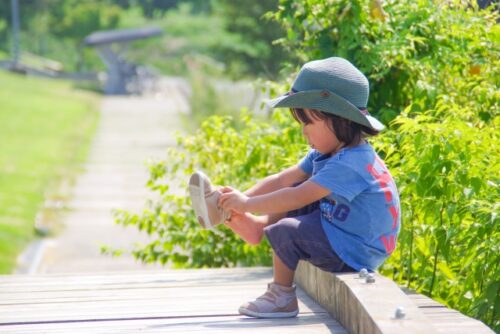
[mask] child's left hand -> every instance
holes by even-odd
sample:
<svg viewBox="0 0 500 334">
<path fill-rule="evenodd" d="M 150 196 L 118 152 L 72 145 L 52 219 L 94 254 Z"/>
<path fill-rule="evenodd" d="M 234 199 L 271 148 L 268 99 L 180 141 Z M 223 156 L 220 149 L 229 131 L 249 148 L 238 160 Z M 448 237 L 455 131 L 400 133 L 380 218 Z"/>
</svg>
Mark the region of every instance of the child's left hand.
<svg viewBox="0 0 500 334">
<path fill-rule="evenodd" d="M 225 187 L 219 190 L 223 191 L 219 199 L 219 206 L 223 208 L 226 212 L 233 211 L 242 213 L 247 211 L 246 205 L 248 201 L 249 197 L 237 190 L 229 187 Z"/>
</svg>

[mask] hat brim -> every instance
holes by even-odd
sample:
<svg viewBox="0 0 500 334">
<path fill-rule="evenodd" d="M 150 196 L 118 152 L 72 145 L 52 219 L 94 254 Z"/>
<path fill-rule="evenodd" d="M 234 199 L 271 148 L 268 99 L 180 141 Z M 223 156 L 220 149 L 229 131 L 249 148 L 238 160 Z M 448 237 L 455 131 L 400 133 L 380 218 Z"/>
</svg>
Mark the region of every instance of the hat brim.
<svg viewBox="0 0 500 334">
<path fill-rule="evenodd" d="M 268 105 L 273 108 L 303 108 L 320 110 L 329 113 L 345 118 L 362 125 L 366 126 L 375 130 L 380 131 L 385 128 L 383 124 L 375 118 L 369 115 L 364 115 L 358 108 L 342 97 L 330 91 L 322 90 L 310 90 L 308 91 L 302 91 L 294 93 L 289 93 L 277 98 L 267 101 Z"/>
</svg>

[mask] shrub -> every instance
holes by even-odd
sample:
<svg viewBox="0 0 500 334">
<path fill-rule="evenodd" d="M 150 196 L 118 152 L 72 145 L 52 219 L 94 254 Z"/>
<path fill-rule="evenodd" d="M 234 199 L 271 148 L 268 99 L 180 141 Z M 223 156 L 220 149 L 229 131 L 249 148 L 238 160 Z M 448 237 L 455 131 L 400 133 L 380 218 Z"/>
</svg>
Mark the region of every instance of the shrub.
<svg viewBox="0 0 500 334">
<path fill-rule="evenodd" d="M 348 59 L 369 76 L 371 86 L 369 108 L 374 114 L 387 123 L 410 104 L 421 111 L 433 108 L 438 94 L 449 90 L 449 83 L 457 78 L 479 74 L 498 83 L 494 69 L 498 67 L 498 38 L 499 28 L 496 22 L 499 14 L 490 10 L 479 10 L 475 4 L 458 1 L 425 1 L 335 0 L 330 1 L 316 0 L 297 1 L 291 0 L 281 0 L 279 10 L 272 15 L 288 32 L 287 37 L 278 41 L 293 51 L 305 61 L 337 55 Z"/>
<path fill-rule="evenodd" d="M 396 118 L 393 129 L 376 145 L 379 151 L 384 154 L 399 187 L 402 206 L 402 228 L 398 243 L 399 247 L 380 270 L 395 280 L 463 312 L 483 320 L 494 327 L 498 327 L 499 261 L 498 200 L 499 196 L 498 183 L 499 155 L 498 148 L 491 146 L 499 140 L 496 129 L 498 118 L 493 123 L 485 124 L 472 123 L 460 119 L 459 114 L 448 110 L 448 116 L 438 118 L 432 110 L 411 118 L 405 113 Z"/>
</svg>

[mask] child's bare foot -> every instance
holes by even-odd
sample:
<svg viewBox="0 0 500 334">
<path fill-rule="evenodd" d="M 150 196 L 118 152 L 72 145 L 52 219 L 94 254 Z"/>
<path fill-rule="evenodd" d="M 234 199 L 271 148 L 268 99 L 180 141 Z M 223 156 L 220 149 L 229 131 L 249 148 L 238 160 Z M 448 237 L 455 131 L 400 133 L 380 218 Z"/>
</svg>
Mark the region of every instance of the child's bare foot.
<svg viewBox="0 0 500 334">
<path fill-rule="evenodd" d="M 265 226 L 265 223 L 261 222 L 258 216 L 253 215 L 249 213 L 241 213 L 233 212 L 231 216 L 231 220 L 224 223 L 249 244 L 255 245 L 260 243 L 262 239 L 264 234 L 263 230 Z"/>
</svg>

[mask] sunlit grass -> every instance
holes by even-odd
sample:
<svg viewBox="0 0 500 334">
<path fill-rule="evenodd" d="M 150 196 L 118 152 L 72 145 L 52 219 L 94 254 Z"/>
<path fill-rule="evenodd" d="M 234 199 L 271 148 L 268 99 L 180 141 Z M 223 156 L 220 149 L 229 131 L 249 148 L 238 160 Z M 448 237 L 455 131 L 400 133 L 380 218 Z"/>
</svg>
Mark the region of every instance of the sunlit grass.
<svg viewBox="0 0 500 334">
<path fill-rule="evenodd" d="M 98 116 L 97 109 L 97 96 L 72 89 L 71 83 L 30 77 L 0 72 L 0 255 L 0 273 L 10 273 L 15 266 L 17 254 L 34 238 L 34 223 L 36 214 L 43 204 L 45 196 L 63 179 L 74 175 L 78 163 L 82 162 L 86 154 L 86 148 L 95 127 Z"/>
</svg>

